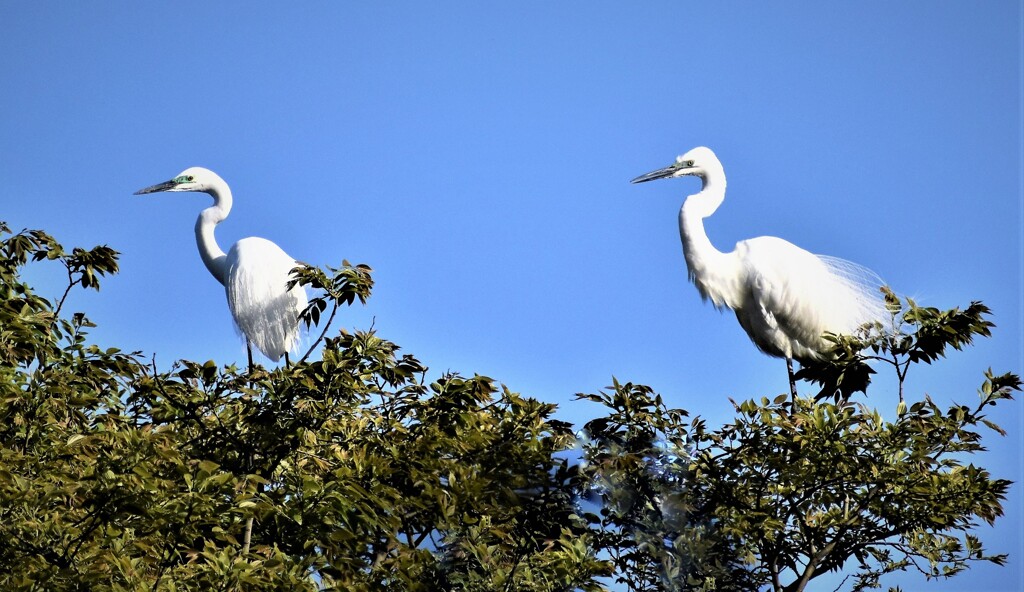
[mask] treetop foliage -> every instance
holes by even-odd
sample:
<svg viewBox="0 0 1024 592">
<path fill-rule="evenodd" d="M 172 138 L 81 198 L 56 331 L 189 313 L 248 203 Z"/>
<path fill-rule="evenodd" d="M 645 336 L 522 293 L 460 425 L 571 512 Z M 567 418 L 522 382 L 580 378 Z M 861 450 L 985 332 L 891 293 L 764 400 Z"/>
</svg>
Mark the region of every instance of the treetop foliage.
<svg viewBox="0 0 1024 592">
<path fill-rule="evenodd" d="M 486 376 L 447 373 L 432 379 L 422 363 L 373 331 L 327 333 L 339 306 L 366 301 L 372 289 L 372 270 L 365 265 L 295 269 L 295 280 L 317 292 L 300 318 L 309 326 L 325 325 L 309 353 L 290 366 L 248 370 L 184 360 L 163 371 L 142 355 L 90 344 L 87 316 L 63 311 L 74 286 L 99 290 L 102 279 L 117 272 L 117 252 L 105 246 L 67 251 L 44 231 L 12 232 L 0 222 L 0 588 L 12 590 L 624 590 L 802 590 L 820 574 L 844 569 L 854 589 L 877 587 L 889 572 L 914 569 L 929 577 L 951 577 L 976 561 L 1005 562 L 1005 556 L 987 552 L 973 529 L 998 518 L 1010 483 L 967 461 L 983 448 L 981 428 L 1003 432 L 985 413 L 1021 387 L 1016 375 L 987 372 L 976 404 L 941 407 L 929 398 L 903 401 L 902 382 L 913 363 L 935 361 L 991 329 L 983 304 L 944 312 L 889 298 L 900 329 L 856 338 L 836 336 L 836 359 L 804 373 L 830 390 L 819 397 L 736 402 L 736 419 L 719 428 L 670 406 L 648 386 L 614 381 L 607 391 L 577 396 L 604 412 L 579 430 L 555 418 L 556 406 L 514 393 Z M 902 400 L 890 419 L 852 398 L 870 360 L 895 367 Z M 55 302 L 40 296 L 20 278 L 26 264 L 56 261 L 67 273 L 67 288 Z"/>
</svg>

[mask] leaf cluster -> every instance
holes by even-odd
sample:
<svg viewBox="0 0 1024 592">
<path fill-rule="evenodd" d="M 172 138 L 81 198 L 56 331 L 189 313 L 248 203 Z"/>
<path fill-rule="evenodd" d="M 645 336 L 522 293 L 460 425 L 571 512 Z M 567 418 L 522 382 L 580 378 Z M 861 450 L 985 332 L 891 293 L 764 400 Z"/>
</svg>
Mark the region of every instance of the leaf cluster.
<svg viewBox="0 0 1024 592">
<path fill-rule="evenodd" d="M 965 309 L 955 308 L 943 311 L 933 307 L 921 307 L 910 297 L 902 301 L 888 288 L 881 288 L 891 317 L 889 327 L 879 324 L 867 325 L 854 335 L 825 334 L 825 339 L 834 345 L 822 361 L 805 364 L 795 376 L 822 386 L 818 399 L 831 398 L 837 402 L 848 400 L 854 393 L 865 392 L 875 371 L 869 366 L 869 362 L 880 362 L 894 368 L 899 384 L 899 400 L 904 400 L 903 385 L 911 365 L 921 362 L 929 364 L 945 356 L 949 347 L 959 351 L 977 336 L 990 337 L 993 323 L 985 318 L 992 311 L 979 301 L 972 302 Z"/>
</svg>

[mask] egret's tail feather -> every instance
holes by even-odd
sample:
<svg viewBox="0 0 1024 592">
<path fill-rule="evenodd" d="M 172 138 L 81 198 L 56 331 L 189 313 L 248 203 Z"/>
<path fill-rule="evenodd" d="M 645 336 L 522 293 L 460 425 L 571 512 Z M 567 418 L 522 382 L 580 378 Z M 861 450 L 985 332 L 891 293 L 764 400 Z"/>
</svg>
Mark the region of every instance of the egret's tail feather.
<svg viewBox="0 0 1024 592">
<path fill-rule="evenodd" d="M 854 322 L 854 326 L 846 328 L 852 332 L 866 323 L 879 323 L 883 329 L 889 329 L 892 322 L 892 316 L 885 304 L 881 289 L 886 283 L 877 273 L 863 266 L 840 258 L 818 255 L 819 259 L 823 262 L 835 278 L 847 288 L 852 300 L 847 305 L 851 307 L 850 317 Z"/>
</svg>

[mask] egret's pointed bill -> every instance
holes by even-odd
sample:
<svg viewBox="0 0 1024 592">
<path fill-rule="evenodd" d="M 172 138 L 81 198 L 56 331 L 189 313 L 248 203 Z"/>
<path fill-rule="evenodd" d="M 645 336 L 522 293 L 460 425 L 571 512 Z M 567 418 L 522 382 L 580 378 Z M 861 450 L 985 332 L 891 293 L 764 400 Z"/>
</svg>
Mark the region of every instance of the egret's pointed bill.
<svg viewBox="0 0 1024 592">
<path fill-rule="evenodd" d="M 170 190 L 179 184 L 176 180 L 171 180 L 141 189 L 135 192 L 134 195 L 139 195 Z"/>
<path fill-rule="evenodd" d="M 639 176 L 631 180 L 631 183 L 640 183 L 659 179 L 686 175 L 692 167 L 678 162 L 668 166 Z"/>
</svg>

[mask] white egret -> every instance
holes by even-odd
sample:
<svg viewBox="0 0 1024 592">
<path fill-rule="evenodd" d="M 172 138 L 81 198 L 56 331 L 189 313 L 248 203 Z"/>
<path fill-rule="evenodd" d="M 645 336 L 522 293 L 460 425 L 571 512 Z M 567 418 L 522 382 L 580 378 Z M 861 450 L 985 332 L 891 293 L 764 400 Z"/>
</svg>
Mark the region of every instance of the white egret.
<svg viewBox="0 0 1024 592">
<path fill-rule="evenodd" d="M 299 331 L 299 314 L 307 306 L 307 296 L 304 288 L 297 285 L 287 290 L 291 271 L 298 263 L 273 242 L 257 237 L 244 238 L 235 243 L 226 254 L 217 244 L 214 234 L 215 226 L 226 219 L 232 207 L 232 194 L 226 182 L 212 171 L 199 167 L 193 167 L 185 170 L 171 180 L 139 190 L 136 195 L 160 192 L 205 192 L 213 198 L 215 204 L 201 211 L 195 226 L 196 239 L 200 255 L 209 272 L 225 287 L 228 305 L 236 326 L 246 338 L 250 368 L 252 364 L 252 345 L 272 361 L 276 361 L 297 346 Z"/>
<path fill-rule="evenodd" d="M 886 319 L 888 314 L 878 291 L 883 282 L 872 272 L 860 266 L 840 259 L 813 254 L 780 238 L 766 236 L 740 241 L 732 252 L 722 253 L 711 244 L 702 221 L 714 213 L 725 199 L 726 179 L 721 162 L 709 148 L 697 147 L 678 157 L 672 165 L 637 177 L 631 182 L 638 183 L 665 178 L 696 176 L 702 180 L 702 191 L 687 197 L 679 212 L 679 229 L 689 277 L 705 301 L 710 299 L 715 307 L 733 309 L 740 324 L 757 347 L 766 354 L 786 359 L 791 392 L 796 397 L 792 360 L 805 362 L 821 359 L 831 344 L 823 338 L 824 333 L 852 335 L 863 324 Z"/>
</svg>

